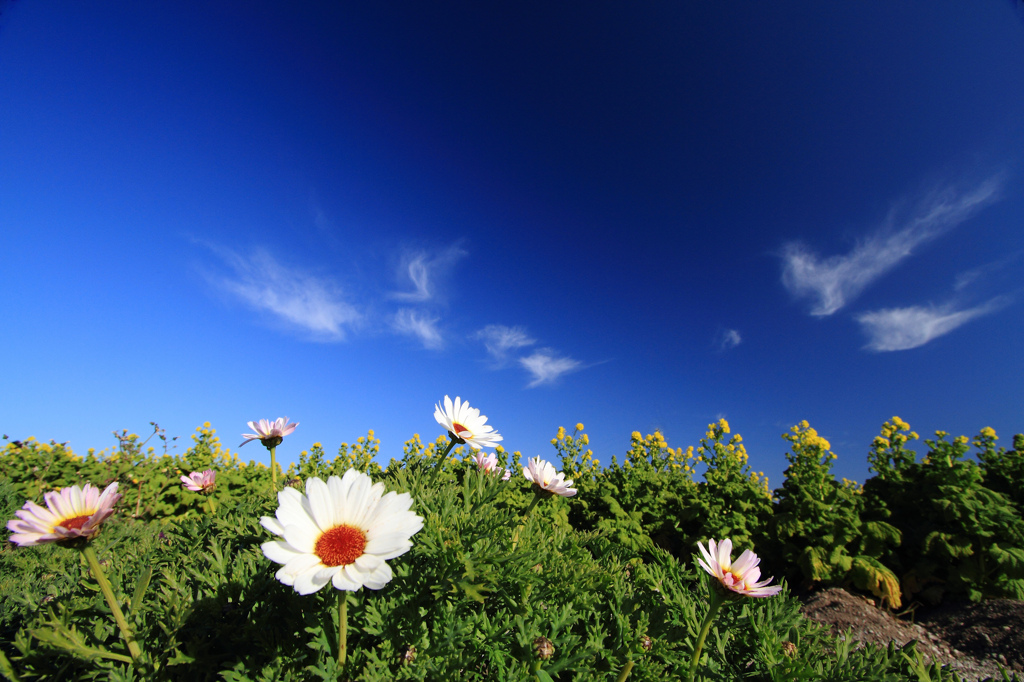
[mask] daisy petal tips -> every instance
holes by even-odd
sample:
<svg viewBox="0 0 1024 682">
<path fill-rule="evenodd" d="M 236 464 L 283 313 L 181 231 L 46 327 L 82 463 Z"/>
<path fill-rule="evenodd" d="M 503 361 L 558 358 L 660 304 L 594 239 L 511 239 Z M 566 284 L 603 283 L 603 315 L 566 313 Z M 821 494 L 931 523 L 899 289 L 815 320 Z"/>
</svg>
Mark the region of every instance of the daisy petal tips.
<svg viewBox="0 0 1024 682">
<path fill-rule="evenodd" d="M 486 425 L 487 417 L 479 415 L 481 410 L 469 407 L 468 402 L 463 402 L 458 396 L 453 404 L 450 398 L 446 395 L 443 402 L 443 410 L 440 403 L 436 405 L 435 414 L 435 419 L 441 426 L 445 427 L 456 441 L 468 444 L 476 450 L 491 446 L 504 439 L 492 427 Z"/>
<path fill-rule="evenodd" d="M 288 417 L 282 417 L 272 422 L 263 418 L 257 422 L 251 421 L 246 424 L 256 433 L 242 434 L 244 439 L 239 447 L 243 446 L 252 440 L 260 440 L 267 448 L 278 446 L 284 437 L 291 434 L 299 423 L 288 423 Z"/>
<path fill-rule="evenodd" d="M 576 496 L 578 490 L 572 487 L 573 479 L 566 480 L 563 472 L 558 472 L 551 463 L 543 460 L 539 456 L 528 460 L 528 466 L 523 468 L 523 474 L 525 478 L 533 483 L 538 490 L 566 497 Z"/>
<path fill-rule="evenodd" d="M 704 559 L 697 558 L 701 567 L 718 581 L 719 585 L 730 593 L 741 596 L 758 597 L 768 597 L 776 595 L 782 590 L 782 586 L 768 586 L 772 578 L 759 582 L 760 570 L 758 566 L 760 559 L 751 550 L 745 550 L 734 563 L 731 559 L 732 543 L 728 538 L 718 543 L 712 538 L 707 549 L 701 544 L 697 544 Z"/>
<path fill-rule="evenodd" d="M 277 494 L 280 504 L 275 517 L 262 517 L 261 524 L 280 539 L 262 544 L 263 554 L 272 561 L 282 565 L 275 575 L 277 580 L 303 595 L 317 592 L 329 582 L 338 590 L 356 591 L 363 587 L 380 590 L 392 579 L 393 573 L 386 561 L 402 555 L 412 547 L 411 537 L 423 528 L 423 519 L 410 510 L 413 500 L 408 493 L 385 492 L 383 483 L 373 484 L 370 477 L 350 468 L 343 477 L 331 476 L 326 482 L 313 476 L 306 481 L 306 495 L 289 486 Z"/>
<path fill-rule="evenodd" d="M 29 500 L 15 515 L 19 518 L 7 522 L 6 526 L 12 533 L 10 540 L 20 546 L 32 546 L 53 542 L 69 541 L 81 538 L 89 541 L 99 532 L 101 524 L 113 513 L 113 507 L 122 497 L 117 492 L 118 482 L 109 484 L 101 494 L 97 488 L 88 483 L 82 488 L 76 485 L 44 494 L 45 508 Z"/>
</svg>

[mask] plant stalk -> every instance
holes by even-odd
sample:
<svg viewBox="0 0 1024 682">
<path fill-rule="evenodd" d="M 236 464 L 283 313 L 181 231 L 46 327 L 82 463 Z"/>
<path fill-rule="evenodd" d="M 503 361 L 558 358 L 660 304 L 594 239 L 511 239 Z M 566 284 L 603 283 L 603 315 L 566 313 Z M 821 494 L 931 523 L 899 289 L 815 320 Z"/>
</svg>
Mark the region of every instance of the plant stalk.
<svg viewBox="0 0 1024 682">
<path fill-rule="evenodd" d="M 277 491 L 276 460 L 276 446 L 272 446 L 268 449 L 270 450 L 271 468 L 272 488 L 275 495 Z"/>
<path fill-rule="evenodd" d="M 90 544 L 86 544 L 81 550 L 113 614 L 122 636 L 126 642 L 133 661 L 137 665 L 141 662 L 142 652 L 116 600 L 111 586 L 100 564 L 95 551 Z"/>
<path fill-rule="evenodd" d="M 629 659 L 617 678 L 617 682 L 625 682 L 629 676 L 634 666 L 634 661 Z"/>
<path fill-rule="evenodd" d="M 216 514 L 216 505 L 214 500 L 212 494 L 208 494 L 207 499 L 209 506 L 211 515 Z"/>
<path fill-rule="evenodd" d="M 536 505 L 540 502 L 541 496 L 536 494 L 524 513 L 522 520 L 514 531 L 513 535 L 512 550 L 514 551 L 518 543 L 520 535 L 528 520 L 530 514 Z"/>
<path fill-rule="evenodd" d="M 338 601 L 338 631 L 339 635 L 338 652 L 338 656 L 337 660 L 339 669 L 343 668 L 345 664 L 347 656 L 347 592 L 343 590 L 339 590 Z"/>
<path fill-rule="evenodd" d="M 691 661 L 687 677 L 687 682 L 693 682 L 707 635 L 716 614 L 719 609 L 724 602 L 723 598 L 717 594 L 716 590 L 713 586 L 709 586 L 709 608 L 701 627 Z"/>
</svg>

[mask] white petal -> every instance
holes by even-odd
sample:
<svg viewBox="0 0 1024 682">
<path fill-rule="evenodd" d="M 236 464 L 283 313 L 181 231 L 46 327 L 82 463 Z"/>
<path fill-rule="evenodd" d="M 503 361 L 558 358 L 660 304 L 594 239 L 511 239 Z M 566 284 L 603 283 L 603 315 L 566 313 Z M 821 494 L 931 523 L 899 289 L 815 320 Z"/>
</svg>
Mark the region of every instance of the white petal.
<svg viewBox="0 0 1024 682">
<path fill-rule="evenodd" d="M 352 511 L 351 524 L 358 528 L 366 528 L 365 524 L 373 516 L 385 490 L 384 483 L 371 484 L 363 493 L 362 499 L 357 502 L 353 499 L 353 507 Z M 370 483 L 369 476 L 365 480 Z"/>
<path fill-rule="evenodd" d="M 279 536 L 283 536 L 284 530 L 284 526 L 276 519 L 272 517 L 264 516 L 260 519 L 261 525 L 266 529 L 272 533 Z"/>
<path fill-rule="evenodd" d="M 334 566 L 332 567 L 325 567 L 319 570 L 316 575 L 316 580 L 331 580 L 335 574 L 342 570 L 343 566 Z"/>
<path fill-rule="evenodd" d="M 297 592 L 302 595 L 311 594 L 319 590 L 330 581 L 330 577 L 323 578 L 321 570 L 309 569 L 295 577 L 294 587 Z"/>
<path fill-rule="evenodd" d="M 301 554 L 291 560 L 278 571 L 279 574 L 284 573 L 290 576 L 294 579 L 294 577 L 321 564 L 319 558 L 311 554 Z"/>
<path fill-rule="evenodd" d="M 284 538 L 292 547 L 301 552 L 311 554 L 314 552 L 315 545 L 321 534 L 319 530 L 313 529 L 303 524 L 289 524 L 284 527 Z"/>
<path fill-rule="evenodd" d="M 412 545 L 411 541 L 404 535 L 398 536 L 386 536 L 379 538 L 373 543 L 368 543 L 364 551 L 385 560 L 392 559 L 405 553 L 411 549 Z"/>
<path fill-rule="evenodd" d="M 407 539 L 423 528 L 423 518 L 411 512 L 402 512 L 382 519 L 371 527 L 366 534 L 368 541 L 375 539 L 381 536 L 399 535 Z"/>
<path fill-rule="evenodd" d="M 334 526 L 334 506 L 331 500 L 327 484 L 317 477 L 312 477 L 306 480 L 306 492 L 312 512 L 313 518 L 320 530 L 325 532 Z"/>
<path fill-rule="evenodd" d="M 387 563 L 382 563 L 377 569 L 364 580 L 364 584 L 367 588 L 374 589 L 380 589 L 386 585 L 394 576 L 390 567 Z"/>
<path fill-rule="evenodd" d="M 385 561 L 377 556 L 365 553 L 355 560 L 355 564 L 360 571 L 366 573 L 371 573 L 379 567 Z"/>
<path fill-rule="evenodd" d="M 356 591 L 362 587 L 361 583 L 357 583 L 348 578 L 343 570 L 338 572 L 333 576 L 332 583 L 334 587 L 340 590 L 351 591 Z"/>
<path fill-rule="evenodd" d="M 349 564 L 344 567 L 344 573 L 349 580 L 361 586 L 364 585 L 364 581 L 369 575 L 369 573 L 364 572 L 357 568 L 355 564 Z"/>
<path fill-rule="evenodd" d="M 264 555 L 267 559 L 279 564 L 286 564 L 300 556 L 306 556 L 306 554 L 298 551 L 287 543 L 280 541 L 270 541 L 260 545 Z"/>
</svg>

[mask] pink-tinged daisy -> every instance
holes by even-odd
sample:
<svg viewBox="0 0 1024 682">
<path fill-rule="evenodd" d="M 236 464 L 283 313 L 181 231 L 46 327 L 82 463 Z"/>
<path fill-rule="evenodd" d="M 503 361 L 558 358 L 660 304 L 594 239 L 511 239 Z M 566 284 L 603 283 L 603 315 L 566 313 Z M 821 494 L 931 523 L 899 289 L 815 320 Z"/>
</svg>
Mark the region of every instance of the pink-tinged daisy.
<svg viewBox="0 0 1024 682">
<path fill-rule="evenodd" d="M 243 434 L 244 440 L 239 447 L 243 446 L 252 440 L 259 440 L 268 448 L 275 447 L 280 444 L 284 437 L 292 433 L 299 423 L 288 424 L 288 417 L 283 417 L 271 422 L 263 418 L 257 422 L 251 421 L 247 423 L 249 428 L 257 433 Z"/>
<path fill-rule="evenodd" d="M 457 396 L 454 405 L 447 394 L 444 399 L 444 410 L 439 403 L 435 410 L 435 418 L 438 423 L 447 429 L 450 435 L 456 442 L 469 444 L 474 450 L 479 450 L 485 447 L 491 447 L 504 438 L 491 427 L 486 425 L 487 417 L 480 415 L 479 409 L 472 408 Z"/>
<path fill-rule="evenodd" d="M 493 453 L 485 454 L 482 450 L 473 457 L 479 469 L 487 473 L 493 472 L 497 470 L 497 456 Z M 511 471 L 505 468 L 502 478 L 503 482 L 509 480 L 511 476 Z"/>
<path fill-rule="evenodd" d="M 572 487 L 573 479 L 566 480 L 563 472 L 558 472 L 551 463 L 543 460 L 539 456 L 528 460 L 528 466 L 523 468 L 523 475 L 536 486 L 539 490 L 566 497 L 576 496 L 578 490 Z"/>
<path fill-rule="evenodd" d="M 59 491 L 51 491 L 44 494 L 45 508 L 31 501 L 27 501 L 22 509 L 15 512 L 17 519 L 10 520 L 6 526 L 12 533 L 10 540 L 20 546 L 31 546 L 80 538 L 91 539 L 98 533 L 101 525 L 113 512 L 113 508 L 122 496 L 117 493 L 118 483 L 113 481 L 101 494 L 97 488 L 87 483 L 82 489 L 76 485 L 65 487 Z"/>
<path fill-rule="evenodd" d="M 712 538 L 706 550 L 702 544 L 697 544 L 705 560 L 697 559 L 701 566 L 720 583 L 722 587 L 737 595 L 753 597 L 768 597 L 776 595 L 783 590 L 781 586 L 768 586 L 772 578 L 757 582 L 760 577 L 759 558 L 751 550 L 745 550 L 735 562 L 731 561 L 732 542 L 729 538 L 718 543 Z"/>
<path fill-rule="evenodd" d="M 325 482 L 315 476 L 306 480 L 306 495 L 288 486 L 277 494 L 280 504 L 275 518 L 263 516 L 260 524 L 282 539 L 263 543 L 262 550 L 267 559 L 283 565 L 276 573 L 276 580 L 293 587 L 300 594 L 312 594 L 330 582 L 339 590 L 357 591 L 361 588 L 380 589 L 392 579 L 393 573 L 386 561 L 406 553 L 412 546 L 411 537 L 423 527 L 423 519 L 410 510 L 413 500 L 408 493 L 385 492 L 383 483 L 373 484 L 368 475 L 349 469 L 342 477 L 332 476 Z"/>
<path fill-rule="evenodd" d="M 212 491 L 215 486 L 215 479 L 216 475 L 213 470 L 208 470 L 201 472 L 193 472 L 186 476 L 179 477 L 185 488 L 193 492 L 206 493 Z"/>
</svg>

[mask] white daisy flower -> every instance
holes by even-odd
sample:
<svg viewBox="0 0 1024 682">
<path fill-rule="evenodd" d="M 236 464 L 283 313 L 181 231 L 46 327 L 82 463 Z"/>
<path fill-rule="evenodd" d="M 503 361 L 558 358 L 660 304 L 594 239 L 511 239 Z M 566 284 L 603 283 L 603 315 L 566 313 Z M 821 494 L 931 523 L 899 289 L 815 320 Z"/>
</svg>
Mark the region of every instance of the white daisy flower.
<svg viewBox="0 0 1024 682">
<path fill-rule="evenodd" d="M 287 417 L 281 417 L 272 422 L 265 419 L 247 422 L 248 427 L 257 433 L 242 434 L 244 439 L 239 447 L 243 446 L 252 440 L 260 440 L 265 447 L 270 448 L 280 444 L 284 437 L 290 435 L 298 425 L 298 423 L 289 423 Z"/>
<path fill-rule="evenodd" d="M 306 495 L 288 486 L 277 494 L 280 504 L 275 517 L 262 517 L 261 525 L 283 539 L 264 543 L 261 548 L 268 559 L 283 565 L 276 573 L 275 579 L 294 588 L 299 594 L 312 594 L 330 582 L 339 590 L 357 591 L 361 588 L 380 589 L 392 579 L 394 573 L 385 561 L 406 553 L 413 546 L 409 538 L 423 528 L 423 519 L 410 510 L 413 500 L 408 493 L 385 492 L 383 483 L 373 484 L 370 477 L 351 468 L 342 477 L 332 476 L 325 482 L 315 476 L 306 480 Z"/>
<path fill-rule="evenodd" d="M 446 395 L 444 399 L 444 410 L 439 403 L 435 410 L 435 419 L 440 425 L 444 426 L 457 442 L 466 443 L 476 450 L 491 446 L 504 439 L 490 426 L 486 426 L 487 417 L 479 415 L 481 410 L 469 407 L 468 402 L 463 402 L 458 396 L 453 404 L 450 398 Z"/>
<path fill-rule="evenodd" d="M 697 544 L 704 558 L 697 558 L 702 568 L 717 580 L 719 584 L 727 590 L 737 595 L 762 598 L 776 595 L 782 590 L 782 586 L 769 586 L 772 577 L 759 582 L 760 575 L 759 558 L 751 550 L 745 550 L 734 563 L 731 559 L 732 544 L 729 538 L 717 543 L 711 539 L 706 550 L 702 544 Z"/>
<path fill-rule="evenodd" d="M 537 489 L 548 493 L 568 497 L 576 495 L 578 490 L 572 487 L 573 479 L 566 480 L 564 472 L 558 472 L 550 462 L 542 460 L 539 456 L 528 460 L 528 466 L 523 468 L 523 474 L 526 479 L 532 482 Z"/>
<path fill-rule="evenodd" d="M 8 522 L 6 526 L 12 533 L 9 540 L 20 546 L 33 546 L 52 542 L 71 541 L 83 538 L 90 540 L 98 533 L 102 524 L 113 512 L 114 505 L 122 498 L 117 492 L 118 482 L 112 482 L 100 493 L 97 487 L 87 483 L 82 487 L 75 485 L 65 487 L 58 491 L 51 491 L 44 494 L 45 508 L 29 500 L 15 514 L 18 518 Z"/>
</svg>

